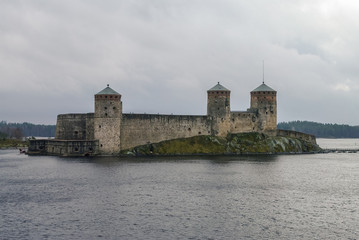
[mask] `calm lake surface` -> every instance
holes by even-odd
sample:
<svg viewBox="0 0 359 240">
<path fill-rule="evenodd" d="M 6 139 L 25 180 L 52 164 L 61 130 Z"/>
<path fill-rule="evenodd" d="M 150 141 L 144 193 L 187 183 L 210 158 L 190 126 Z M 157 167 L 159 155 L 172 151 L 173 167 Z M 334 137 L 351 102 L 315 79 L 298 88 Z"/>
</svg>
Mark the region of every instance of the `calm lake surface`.
<svg viewBox="0 0 359 240">
<path fill-rule="evenodd" d="M 221 157 L 164 158 L 137 159 L 33 157 L 18 154 L 17 150 L 0 150 L 0 239 L 359 239 L 359 153 L 343 153 L 296 155 Z M 344 139 L 338 140 L 318 139 L 318 143 L 323 147 L 358 147 L 359 139 Z"/>
</svg>

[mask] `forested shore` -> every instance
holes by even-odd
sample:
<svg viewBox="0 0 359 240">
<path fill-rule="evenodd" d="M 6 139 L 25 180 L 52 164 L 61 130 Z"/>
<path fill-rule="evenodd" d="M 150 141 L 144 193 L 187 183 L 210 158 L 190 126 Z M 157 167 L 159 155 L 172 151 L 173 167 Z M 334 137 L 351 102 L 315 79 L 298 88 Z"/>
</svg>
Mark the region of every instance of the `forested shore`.
<svg viewBox="0 0 359 240">
<path fill-rule="evenodd" d="M 279 129 L 296 131 L 314 135 L 318 138 L 359 138 L 359 126 L 353 126 L 342 124 L 320 123 L 308 121 L 292 121 L 288 122 L 284 122 L 278 123 L 277 128 Z"/>
<path fill-rule="evenodd" d="M 31 136 L 40 137 L 53 137 L 55 136 L 55 132 L 56 126 L 54 125 L 50 125 L 34 124 L 25 122 L 23 123 L 8 123 L 5 121 L 0 121 L 0 139 L 21 139 L 24 137 L 33 137 Z"/>
</svg>

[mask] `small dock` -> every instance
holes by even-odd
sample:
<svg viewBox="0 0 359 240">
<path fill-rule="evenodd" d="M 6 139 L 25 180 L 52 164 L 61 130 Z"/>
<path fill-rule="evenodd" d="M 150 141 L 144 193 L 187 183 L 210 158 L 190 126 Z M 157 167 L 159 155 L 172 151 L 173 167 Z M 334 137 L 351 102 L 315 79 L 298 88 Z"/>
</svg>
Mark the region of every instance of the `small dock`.
<svg viewBox="0 0 359 240">
<path fill-rule="evenodd" d="M 322 151 L 322 153 L 358 153 L 359 151 L 359 149 L 358 148 L 348 149 L 350 148 L 345 149 L 339 148 L 323 148 Z"/>
</svg>

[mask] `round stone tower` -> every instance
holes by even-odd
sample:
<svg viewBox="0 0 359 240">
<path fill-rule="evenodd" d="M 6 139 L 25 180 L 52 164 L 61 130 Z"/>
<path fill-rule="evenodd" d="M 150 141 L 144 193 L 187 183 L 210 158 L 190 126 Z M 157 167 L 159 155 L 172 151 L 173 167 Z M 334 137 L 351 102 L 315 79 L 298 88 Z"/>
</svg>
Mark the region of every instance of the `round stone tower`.
<svg viewBox="0 0 359 240">
<path fill-rule="evenodd" d="M 106 155 L 110 155 L 118 153 L 120 149 L 120 132 L 122 113 L 122 106 L 121 95 L 115 91 L 107 85 L 107 87 L 95 95 L 95 101 L 94 124 L 94 139 L 99 141 L 99 149 L 100 153 Z"/>
<path fill-rule="evenodd" d="M 266 132 L 276 131 L 277 127 L 277 106 L 276 91 L 269 87 L 263 82 L 262 84 L 251 92 L 251 110 L 258 113 L 258 124 L 259 122 L 258 130 Z"/>
<path fill-rule="evenodd" d="M 230 115 L 230 91 L 224 87 L 218 82 L 219 83 L 212 88 L 207 91 L 208 96 L 207 107 L 207 115 L 209 116 L 223 118 Z"/>
</svg>

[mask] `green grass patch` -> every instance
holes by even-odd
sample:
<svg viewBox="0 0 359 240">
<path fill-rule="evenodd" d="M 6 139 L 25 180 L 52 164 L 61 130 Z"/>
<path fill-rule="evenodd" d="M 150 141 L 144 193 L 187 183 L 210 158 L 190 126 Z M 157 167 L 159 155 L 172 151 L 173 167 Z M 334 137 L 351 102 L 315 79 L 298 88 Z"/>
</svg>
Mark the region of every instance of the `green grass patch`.
<svg viewBox="0 0 359 240">
<path fill-rule="evenodd" d="M 0 148 L 4 149 L 5 148 L 21 148 L 28 147 L 29 143 L 28 141 L 24 141 L 15 139 L 1 139 L 0 142 Z"/>
<path fill-rule="evenodd" d="M 214 136 L 198 136 L 171 140 L 139 146 L 121 151 L 121 154 L 126 155 L 133 155 L 137 156 L 146 155 L 180 155 L 203 154 L 239 154 L 262 153 L 291 153 L 314 152 L 320 150 L 319 146 L 299 139 L 286 137 L 274 137 L 268 136 L 262 133 L 254 133 L 227 134 L 226 138 Z"/>
</svg>

